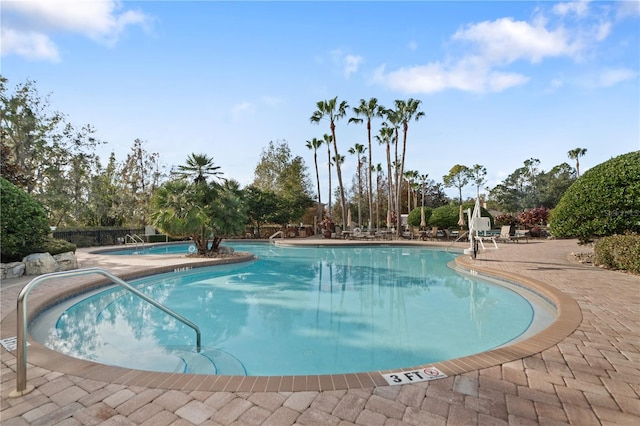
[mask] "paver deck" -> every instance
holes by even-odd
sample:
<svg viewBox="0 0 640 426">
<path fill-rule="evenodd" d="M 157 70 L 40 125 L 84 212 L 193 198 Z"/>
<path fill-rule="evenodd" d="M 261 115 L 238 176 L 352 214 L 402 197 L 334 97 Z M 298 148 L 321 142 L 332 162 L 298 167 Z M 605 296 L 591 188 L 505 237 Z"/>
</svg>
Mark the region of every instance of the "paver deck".
<svg viewBox="0 0 640 426">
<path fill-rule="evenodd" d="M 18 398 L 7 397 L 15 387 L 15 353 L 0 349 L 1 370 L 0 383 L 0 421 L 3 426 L 34 424 L 50 425 L 119 424 L 177 425 L 190 424 L 223 425 L 435 425 L 566 424 L 583 425 L 613 424 L 630 425 L 640 424 L 640 277 L 579 264 L 570 257 L 571 251 L 583 251 L 574 240 L 531 241 L 527 244 L 501 244 L 500 249 L 482 252 L 476 260 L 464 260 L 473 268 L 519 277 L 526 282 L 542 282 L 577 302 L 579 319 L 560 340 L 522 357 L 514 350 L 508 351 L 509 361 L 493 360 L 487 368 L 468 366 L 444 379 L 399 386 L 348 384 L 346 389 L 326 390 L 278 391 L 287 380 L 295 390 L 295 378 L 278 378 L 278 387 L 272 387 L 273 380 L 262 380 L 261 391 L 255 391 L 258 380 L 251 387 L 227 383 L 231 392 L 206 385 L 205 378 L 183 377 L 158 383 L 158 376 L 150 377 L 147 386 L 122 377 L 122 369 L 104 370 L 99 378 L 85 373 L 82 362 L 71 366 L 45 359 L 37 359 L 38 350 L 29 353 L 28 383 L 36 387 L 33 392 Z M 77 253 L 81 267 L 98 266 L 120 276 L 154 266 L 190 262 L 182 258 L 139 256 L 135 259 L 89 254 L 87 249 Z M 18 292 L 33 276 L 1 282 L 2 338 L 10 337 L 4 323 L 11 323 Z M 61 283 L 51 282 L 36 288 L 30 298 L 36 299 L 61 290 Z M 320 241 L 300 239 L 295 242 L 316 244 Z M 78 286 L 72 278 L 64 286 Z"/>
</svg>

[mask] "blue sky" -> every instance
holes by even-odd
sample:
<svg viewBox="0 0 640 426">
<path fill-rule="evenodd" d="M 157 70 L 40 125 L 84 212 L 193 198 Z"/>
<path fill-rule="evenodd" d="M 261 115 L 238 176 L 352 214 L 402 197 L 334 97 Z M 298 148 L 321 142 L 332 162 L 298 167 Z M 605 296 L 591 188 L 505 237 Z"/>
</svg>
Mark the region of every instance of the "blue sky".
<svg viewBox="0 0 640 426">
<path fill-rule="evenodd" d="M 567 152 L 577 146 L 589 150 L 581 160 L 581 172 L 614 156 L 640 149 L 640 2 L 475 1 L 367 2 L 72 1 L 2 1 L 1 72 L 11 87 L 28 79 L 35 80 L 41 94 L 50 94 L 51 108 L 65 113 L 74 125 L 92 124 L 105 144 L 98 151 L 105 160 L 112 150 L 122 162 L 136 138 L 146 141 L 146 150 L 158 153 L 167 168 L 184 162 L 189 153 L 205 153 L 213 157 L 225 176 L 249 185 L 261 153 L 270 141 L 286 141 L 294 154 L 302 156 L 314 176 L 313 154 L 304 142 L 329 132 L 328 122 L 310 123 L 317 101 L 338 97 L 353 106 L 372 96 L 389 108 L 395 99 L 419 98 L 425 117 L 410 124 L 405 169 L 418 171 L 439 182 L 454 164 L 485 165 L 491 188 L 530 158 L 539 158 L 543 171 L 568 160 Z M 346 151 L 357 143 L 367 145 L 365 125 L 347 124 L 347 118 L 337 123 L 339 151 L 346 156 L 343 175 L 347 183 L 355 173 L 356 159 Z M 326 149 L 319 156 L 323 196 L 326 201 Z M 373 164 L 385 163 L 384 151 L 374 141 Z"/>
</svg>

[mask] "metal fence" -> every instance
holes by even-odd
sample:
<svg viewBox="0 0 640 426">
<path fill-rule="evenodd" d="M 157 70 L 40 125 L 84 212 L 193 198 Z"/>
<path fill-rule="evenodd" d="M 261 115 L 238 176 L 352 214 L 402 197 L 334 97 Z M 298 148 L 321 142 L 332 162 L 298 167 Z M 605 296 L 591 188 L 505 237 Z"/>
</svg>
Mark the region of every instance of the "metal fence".
<svg viewBox="0 0 640 426">
<path fill-rule="evenodd" d="M 101 229 L 79 230 L 57 231 L 53 231 L 53 238 L 62 239 L 73 243 L 80 247 L 102 246 L 111 245 L 122 244 L 127 234 L 132 235 L 136 234 L 141 236 L 145 235 L 145 228 L 120 228 L 116 229 Z"/>
</svg>

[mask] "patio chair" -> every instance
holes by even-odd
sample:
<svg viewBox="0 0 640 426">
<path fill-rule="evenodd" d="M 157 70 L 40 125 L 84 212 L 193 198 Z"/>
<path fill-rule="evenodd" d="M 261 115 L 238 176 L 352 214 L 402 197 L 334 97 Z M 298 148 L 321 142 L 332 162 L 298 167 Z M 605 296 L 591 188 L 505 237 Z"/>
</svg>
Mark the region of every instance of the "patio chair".
<svg viewBox="0 0 640 426">
<path fill-rule="evenodd" d="M 518 231 L 513 235 L 511 233 L 511 226 L 505 225 L 501 227 L 500 235 L 496 240 L 503 242 L 519 242 L 520 239 L 525 239 L 528 243 L 528 239 L 526 233 L 527 232 L 523 233 Z"/>
</svg>

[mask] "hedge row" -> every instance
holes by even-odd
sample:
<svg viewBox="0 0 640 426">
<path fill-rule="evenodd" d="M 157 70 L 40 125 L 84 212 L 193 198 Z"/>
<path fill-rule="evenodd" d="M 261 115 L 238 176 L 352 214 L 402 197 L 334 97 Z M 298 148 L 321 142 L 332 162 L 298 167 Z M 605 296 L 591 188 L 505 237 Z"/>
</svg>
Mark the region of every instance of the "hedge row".
<svg viewBox="0 0 640 426">
<path fill-rule="evenodd" d="M 605 237 L 598 239 L 594 246 L 594 264 L 601 265 L 611 269 L 625 270 L 632 273 L 640 275 L 640 235 L 636 234 L 629 234 L 625 235 L 617 235 Z"/>
</svg>

